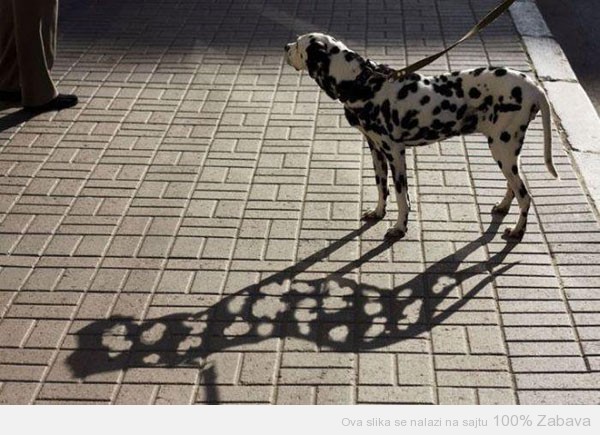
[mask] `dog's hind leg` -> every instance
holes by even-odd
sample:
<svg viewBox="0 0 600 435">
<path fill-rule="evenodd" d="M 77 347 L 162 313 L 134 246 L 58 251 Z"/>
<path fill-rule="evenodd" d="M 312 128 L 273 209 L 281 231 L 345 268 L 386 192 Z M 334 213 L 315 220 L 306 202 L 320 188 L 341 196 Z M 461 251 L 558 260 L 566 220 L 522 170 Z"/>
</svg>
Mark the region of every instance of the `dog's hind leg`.
<svg viewBox="0 0 600 435">
<path fill-rule="evenodd" d="M 493 206 L 492 211 L 493 213 L 502 214 L 507 214 L 510 209 L 512 201 L 515 195 L 509 183 L 507 181 L 507 189 L 504 198 L 499 202 Z"/>
<path fill-rule="evenodd" d="M 507 212 L 511 201 L 516 195 L 520 210 L 519 218 L 516 224 L 513 228 L 507 228 L 505 234 L 507 237 L 519 239 L 523 237 L 525 231 L 531 200 L 523 181 L 519 175 L 518 160 L 522 145 L 524 136 L 521 132 L 510 134 L 504 131 L 501 136 L 493 139 L 490 145 L 492 155 L 497 162 L 507 180 L 508 188 L 512 192 L 507 192 L 504 198 L 494 209 L 499 212 Z"/>
<path fill-rule="evenodd" d="M 368 144 L 370 149 L 375 173 L 375 179 L 378 190 L 378 200 L 376 208 L 365 211 L 362 216 L 362 220 L 371 220 L 383 218 L 386 212 L 386 202 L 389 192 L 387 181 L 388 167 L 384 153 L 376 147 L 374 143 L 367 139 Z"/>
</svg>

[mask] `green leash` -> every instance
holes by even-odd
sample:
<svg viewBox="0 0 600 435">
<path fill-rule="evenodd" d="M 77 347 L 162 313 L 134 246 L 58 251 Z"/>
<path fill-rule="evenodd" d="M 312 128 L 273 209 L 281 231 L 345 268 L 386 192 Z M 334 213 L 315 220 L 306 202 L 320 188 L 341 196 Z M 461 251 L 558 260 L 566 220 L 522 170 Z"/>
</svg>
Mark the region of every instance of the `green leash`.
<svg viewBox="0 0 600 435">
<path fill-rule="evenodd" d="M 503 2 L 490 12 L 481 20 L 466 34 L 460 39 L 445 49 L 433 55 L 429 56 L 403 68 L 395 71 L 387 77 L 390 81 L 403 79 L 406 76 L 417 71 L 433 62 L 461 43 L 478 33 L 484 28 L 494 21 L 508 9 L 515 0 L 504 0 Z"/>
</svg>

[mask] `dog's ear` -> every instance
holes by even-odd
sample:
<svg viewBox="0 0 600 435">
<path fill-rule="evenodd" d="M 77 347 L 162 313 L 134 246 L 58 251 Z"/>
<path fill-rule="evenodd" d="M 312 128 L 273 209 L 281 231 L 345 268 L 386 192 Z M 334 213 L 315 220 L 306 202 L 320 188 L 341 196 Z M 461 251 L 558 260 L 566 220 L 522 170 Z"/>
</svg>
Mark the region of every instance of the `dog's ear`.
<svg viewBox="0 0 600 435">
<path fill-rule="evenodd" d="M 321 41 L 312 41 L 308 46 L 306 50 L 307 58 L 306 63 L 309 74 L 326 93 L 331 98 L 335 100 L 338 99 L 336 88 L 336 81 L 330 74 L 331 56 L 326 47 Z"/>
</svg>

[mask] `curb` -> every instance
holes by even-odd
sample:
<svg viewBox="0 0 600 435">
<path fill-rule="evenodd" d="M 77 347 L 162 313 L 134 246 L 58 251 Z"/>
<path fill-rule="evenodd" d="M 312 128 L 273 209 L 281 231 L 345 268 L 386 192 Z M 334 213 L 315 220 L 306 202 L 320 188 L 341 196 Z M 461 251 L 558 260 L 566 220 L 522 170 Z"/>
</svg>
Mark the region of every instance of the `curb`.
<svg viewBox="0 0 600 435">
<path fill-rule="evenodd" d="M 572 69 L 562 49 L 553 36 L 534 0 L 517 0 L 509 10 L 518 32 L 521 36 L 538 78 L 547 93 L 550 103 L 554 110 L 556 124 L 561 132 L 567 146 L 567 150 L 580 175 L 590 201 L 597 212 L 600 208 L 600 161 L 600 119 L 594 107 Z"/>
</svg>

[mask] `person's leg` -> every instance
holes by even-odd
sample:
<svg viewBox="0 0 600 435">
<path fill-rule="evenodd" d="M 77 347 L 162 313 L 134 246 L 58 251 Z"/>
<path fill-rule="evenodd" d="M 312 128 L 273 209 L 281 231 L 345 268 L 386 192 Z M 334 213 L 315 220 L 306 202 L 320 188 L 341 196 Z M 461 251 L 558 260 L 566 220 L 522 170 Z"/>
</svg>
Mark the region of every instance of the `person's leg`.
<svg viewBox="0 0 600 435">
<path fill-rule="evenodd" d="M 12 0 L 0 0 L 0 101 L 15 101 L 19 102 L 21 99 L 19 81 L 19 73 L 16 49 L 13 6 L 12 5 Z"/>
<path fill-rule="evenodd" d="M 12 0 L 14 12 L 16 51 L 19 68 L 19 78 L 22 96 L 22 104 L 26 107 L 42 106 L 56 98 L 58 94 L 51 78 L 49 69 L 54 59 L 53 43 L 45 43 L 43 36 L 55 35 L 57 20 L 57 0 Z"/>
</svg>

